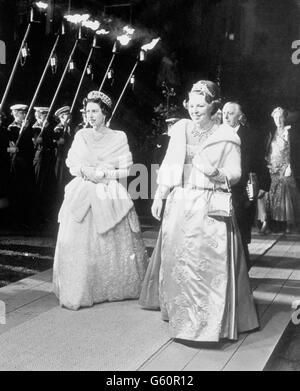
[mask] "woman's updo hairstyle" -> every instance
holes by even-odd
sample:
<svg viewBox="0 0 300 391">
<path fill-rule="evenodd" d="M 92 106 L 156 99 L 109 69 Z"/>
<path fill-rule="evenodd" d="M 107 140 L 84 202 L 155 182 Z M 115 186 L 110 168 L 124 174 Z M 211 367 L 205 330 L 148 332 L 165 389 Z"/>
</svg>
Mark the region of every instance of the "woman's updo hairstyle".
<svg viewBox="0 0 300 391">
<path fill-rule="evenodd" d="M 189 96 L 192 94 L 197 94 L 205 96 L 205 100 L 208 104 L 212 104 L 212 110 L 211 115 L 214 115 L 221 107 L 220 89 L 219 88 L 217 84 L 211 81 L 207 80 L 201 80 L 194 84 L 189 94 Z M 184 100 L 183 105 L 187 110 L 188 108 L 188 100 Z"/>
<path fill-rule="evenodd" d="M 281 107 L 277 107 L 272 111 L 271 115 L 274 119 L 275 114 L 277 114 L 277 113 L 285 119 L 287 118 L 288 114 L 287 110 L 286 110 Z"/>
<path fill-rule="evenodd" d="M 87 103 L 91 102 L 96 103 L 100 106 L 102 112 L 105 117 L 106 121 L 107 119 L 108 121 L 111 116 L 112 112 L 112 101 L 109 96 L 99 91 L 91 91 L 83 101 L 84 110 L 86 111 L 86 109 Z"/>
</svg>

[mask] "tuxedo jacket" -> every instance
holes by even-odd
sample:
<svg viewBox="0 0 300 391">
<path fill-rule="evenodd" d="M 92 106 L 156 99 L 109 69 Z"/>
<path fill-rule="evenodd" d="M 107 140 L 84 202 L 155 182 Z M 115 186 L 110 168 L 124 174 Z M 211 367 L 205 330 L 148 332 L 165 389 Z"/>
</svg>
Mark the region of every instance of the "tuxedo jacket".
<svg viewBox="0 0 300 391">
<path fill-rule="evenodd" d="M 240 127 L 237 133 L 241 141 L 241 170 L 242 174 L 238 183 L 232 187 L 232 199 L 238 225 L 241 235 L 242 241 L 244 245 L 251 242 L 251 230 L 255 217 L 256 201 L 249 202 L 246 188 L 249 177 L 249 173 L 252 172 L 256 174 L 258 181 L 258 188 L 267 192 L 270 189 L 271 179 L 265 156 L 264 146 L 265 146 L 264 140 L 253 132 L 246 126 L 240 126 Z"/>
<path fill-rule="evenodd" d="M 238 183 L 232 187 L 233 198 L 237 201 L 241 203 L 247 202 L 248 197 L 247 196 L 246 188 L 249 177 L 249 173 L 252 172 L 257 175 L 259 189 L 263 190 L 267 192 L 270 189 L 271 179 L 267 163 L 264 157 L 264 141 L 247 126 L 243 126 L 241 125 L 237 133 L 241 141 L 241 164 L 242 174 Z"/>
</svg>

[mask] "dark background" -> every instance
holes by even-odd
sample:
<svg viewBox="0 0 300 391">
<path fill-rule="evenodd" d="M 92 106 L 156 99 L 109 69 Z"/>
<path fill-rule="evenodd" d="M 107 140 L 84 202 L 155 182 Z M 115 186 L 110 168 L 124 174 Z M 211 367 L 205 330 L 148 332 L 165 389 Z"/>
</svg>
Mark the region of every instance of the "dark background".
<svg viewBox="0 0 300 391">
<path fill-rule="evenodd" d="M 300 65 L 292 64 L 292 42 L 300 38 L 300 0 L 142 0 L 110 1 L 50 0 L 47 18 L 41 14 L 35 16 L 42 22 L 33 25 L 28 41 L 31 54 L 24 66 L 19 66 L 4 108 L 7 113 L 10 105 L 16 103 L 29 103 L 33 95 L 55 39 L 53 33 L 57 31 L 63 17 L 71 8 L 71 13 L 90 13 L 93 18 L 112 16 L 116 37 L 120 19 L 136 28 L 135 38 L 128 47 L 121 49 L 114 64 L 115 76 L 113 84 L 107 81 L 103 89 L 116 101 L 135 61 L 141 45 L 158 36 L 162 39 L 153 52 L 147 56 L 147 61 L 137 66 L 134 89 L 129 87 L 111 124 L 113 128 L 125 130 L 128 135 L 135 162 L 149 162 L 151 158 L 151 149 L 155 143 L 153 132 L 153 108 L 164 100 L 157 82 L 157 75 L 162 57 L 167 53 L 175 52 L 178 61 L 181 83 L 176 89 L 176 96 L 171 99 L 181 108 L 180 115 L 186 115 L 182 107 L 182 101 L 193 83 L 201 78 L 219 81 L 224 100 L 236 100 L 240 102 L 251 125 L 261 136 L 261 146 L 268 132 L 274 127 L 270 115 L 274 107 L 281 105 L 289 111 L 288 119 L 297 133 L 298 126 L 300 95 Z M 7 65 L 0 65 L 0 96 L 2 96 L 21 41 L 28 22 L 30 1 L 0 0 L 0 39 L 5 41 L 7 49 Z M 91 89 L 98 89 L 110 58 L 114 37 L 101 39 L 101 48 L 94 52 L 92 59 L 94 78 L 85 77 L 75 108 L 74 123 L 79 122 L 82 100 Z M 61 39 L 57 52 L 59 64 L 56 75 L 48 71 L 35 105 L 49 105 L 75 40 L 76 29 L 68 27 L 66 36 Z M 76 70 L 67 74 L 53 109 L 72 102 L 90 48 L 92 36 L 88 34 L 87 39 L 81 41 L 74 55 Z M 125 3 L 131 6 L 110 7 Z"/>
<path fill-rule="evenodd" d="M 269 117 L 270 112 L 275 105 L 282 105 L 291 111 L 297 111 L 299 104 L 300 68 L 291 62 L 292 42 L 300 38 L 300 1 L 296 0 L 146 0 L 130 0 L 131 7 L 106 8 L 106 12 L 123 19 L 125 23 L 130 22 L 137 30 L 138 37 L 130 47 L 122 50 L 115 64 L 116 77 L 113 86 L 106 84 L 105 89 L 116 99 L 138 53 L 139 43 L 146 43 L 153 37 L 160 36 L 162 41 L 146 62 L 137 68 L 135 92 L 127 92 L 124 102 L 130 112 L 143 105 L 145 114 L 160 100 L 159 90 L 155 88 L 157 72 L 160 60 L 166 50 L 175 50 L 179 63 L 182 81 L 182 86 L 177 92 L 178 100 L 188 90 L 192 83 L 201 78 L 220 79 L 223 95 L 227 99 L 236 99 L 241 102 L 250 121 L 260 125 L 265 124 Z M 48 33 L 56 30 L 62 16 L 68 12 L 68 7 L 70 2 L 72 14 L 87 12 L 96 18 L 102 16 L 105 6 L 119 3 L 123 4 L 127 1 L 56 1 L 48 1 L 51 5 L 49 13 L 55 22 L 47 26 L 43 23 L 34 26 L 28 39 L 31 55 L 24 67 L 19 67 L 7 100 L 7 106 L 18 101 L 30 101 L 55 37 Z M 30 1 L 2 0 L 0 4 L 0 38 L 6 42 L 7 50 L 7 65 L 0 65 L 0 94 L 3 92 L 28 20 Z M 60 66 L 56 75 L 48 74 L 38 99 L 39 103 L 49 104 L 57 82 L 72 46 L 75 31 L 71 31 L 60 44 L 57 52 Z M 72 101 L 90 44 L 90 40 L 81 42 L 75 55 L 77 70 L 67 76 L 57 102 L 57 106 Z M 110 56 L 111 42 L 103 38 L 102 49 L 96 52 L 92 59 L 94 70 L 94 82 L 85 80 L 80 96 L 79 102 L 89 89 L 98 86 Z M 122 126 L 123 112 L 121 108 L 115 120 Z M 144 113 L 141 118 L 145 119 Z"/>
</svg>

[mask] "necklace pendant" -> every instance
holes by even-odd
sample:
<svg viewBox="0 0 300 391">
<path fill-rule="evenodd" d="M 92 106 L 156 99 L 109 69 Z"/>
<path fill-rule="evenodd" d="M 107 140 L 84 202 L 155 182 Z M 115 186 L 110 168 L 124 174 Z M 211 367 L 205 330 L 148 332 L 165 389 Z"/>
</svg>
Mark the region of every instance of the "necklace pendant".
<svg viewBox="0 0 300 391">
<path fill-rule="evenodd" d="M 203 141 L 205 140 L 212 134 L 214 126 L 213 128 L 213 126 L 208 130 L 194 128 L 191 132 L 194 137 L 197 138 L 199 144 Z"/>
</svg>

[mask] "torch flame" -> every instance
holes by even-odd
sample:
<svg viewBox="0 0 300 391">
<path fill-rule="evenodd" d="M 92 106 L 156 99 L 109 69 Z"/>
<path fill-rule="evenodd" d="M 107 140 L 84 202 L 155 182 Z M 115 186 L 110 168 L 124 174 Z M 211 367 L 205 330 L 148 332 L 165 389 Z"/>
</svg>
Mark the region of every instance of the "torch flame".
<svg viewBox="0 0 300 391">
<path fill-rule="evenodd" d="M 99 29 L 101 30 L 97 30 L 96 33 L 96 34 L 101 35 L 105 35 L 109 34 L 109 31 L 108 31 L 104 29 Z"/>
<path fill-rule="evenodd" d="M 75 14 L 71 15 L 65 15 L 64 18 L 69 22 L 74 24 L 78 24 L 82 23 L 82 24 L 87 22 L 90 16 L 91 15 L 85 14 L 81 15 L 79 14 Z"/>
<path fill-rule="evenodd" d="M 48 8 L 48 4 L 41 1 L 36 2 L 35 4 L 38 8 L 42 10 L 46 10 Z"/>
<path fill-rule="evenodd" d="M 81 15 L 79 14 L 74 14 L 72 20 L 71 18 L 71 23 L 78 24 L 82 22 Z"/>
<path fill-rule="evenodd" d="M 81 16 L 81 22 L 86 22 L 90 17 L 90 15 L 88 14 L 84 14 L 82 15 Z"/>
<path fill-rule="evenodd" d="M 98 29 L 100 26 L 100 22 L 96 20 L 95 21 L 87 20 L 88 21 L 84 21 L 83 20 L 82 25 L 85 27 L 90 29 L 94 31 L 98 30 Z"/>
<path fill-rule="evenodd" d="M 153 49 L 160 40 L 160 38 L 155 38 L 157 39 L 154 39 L 149 43 L 142 46 L 141 49 L 142 50 L 146 52 Z"/>
<path fill-rule="evenodd" d="M 129 26 L 124 26 L 123 29 L 124 34 L 121 35 L 117 37 L 117 39 L 121 44 L 122 46 L 126 46 L 132 39 L 132 37 L 134 33 L 135 29 L 134 29 Z"/>
<path fill-rule="evenodd" d="M 120 43 L 123 46 L 129 45 L 127 44 L 131 41 L 131 37 L 126 34 L 123 35 L 119 36 L 118 35 L 117 39 Z"/>
<path fill-rule="evenodd" d="M 128 26 L 125 26 L 123 29 L 124 32 L 129 35 L 133 35 L 135 31 L 135 29 Z"/>
</svg>

